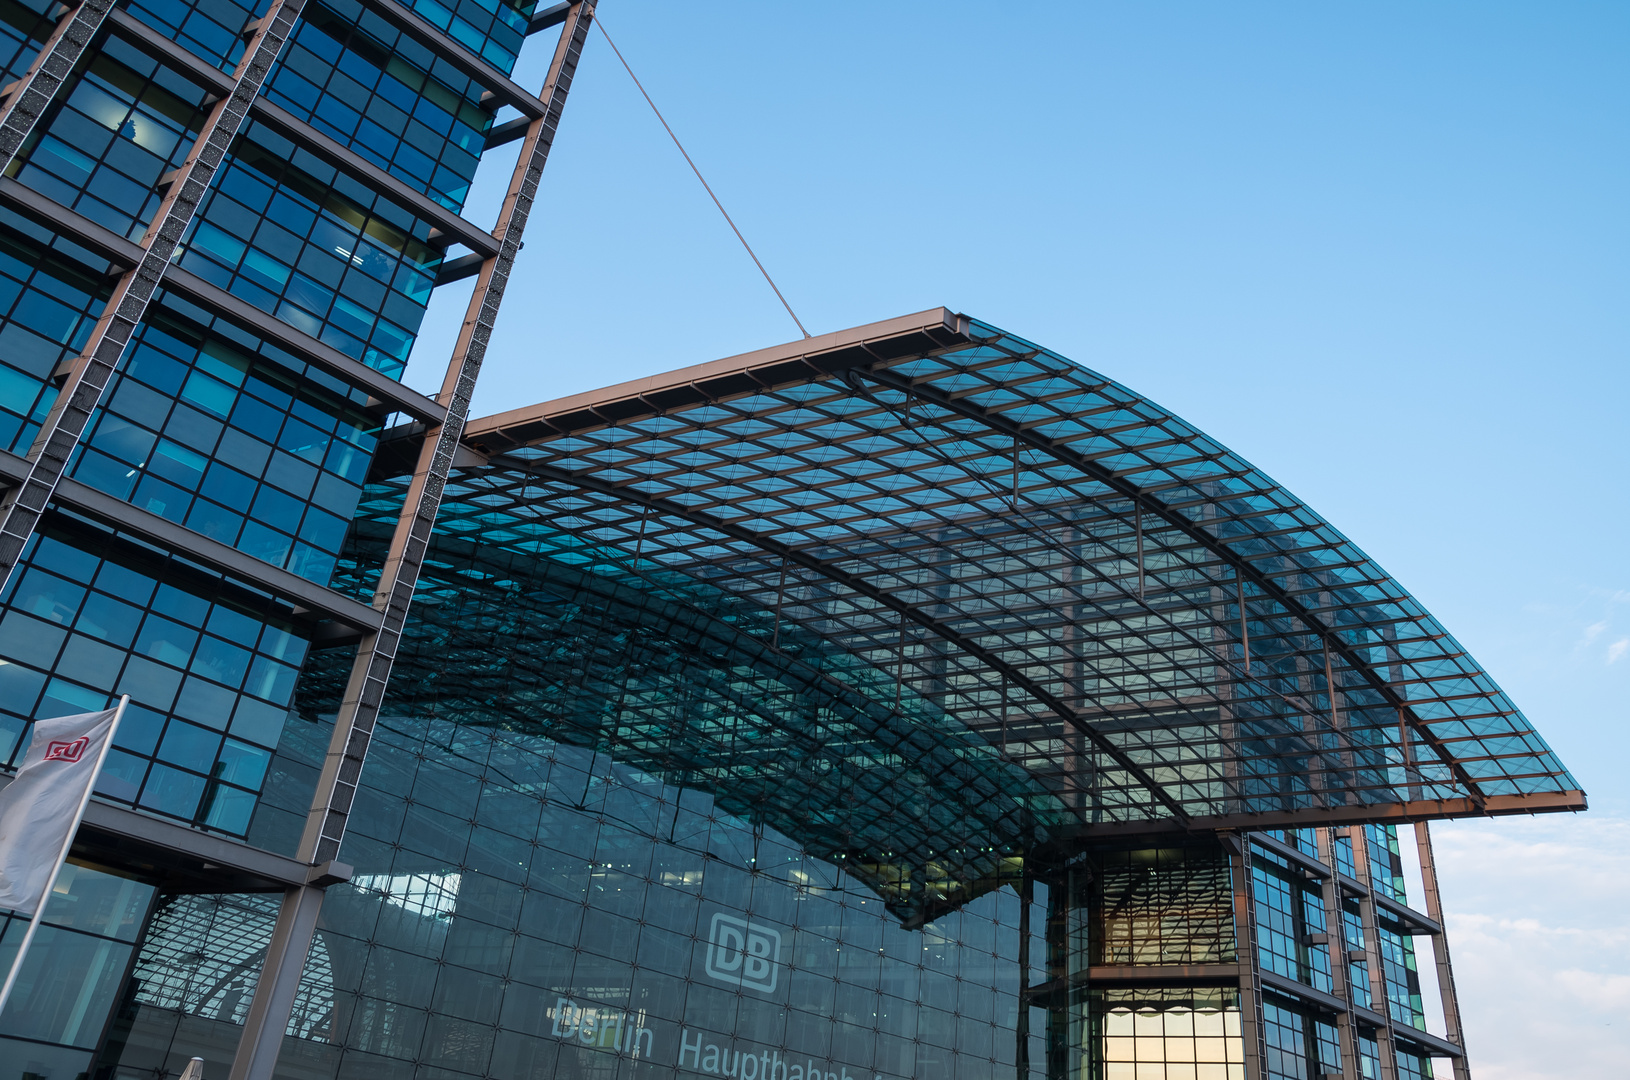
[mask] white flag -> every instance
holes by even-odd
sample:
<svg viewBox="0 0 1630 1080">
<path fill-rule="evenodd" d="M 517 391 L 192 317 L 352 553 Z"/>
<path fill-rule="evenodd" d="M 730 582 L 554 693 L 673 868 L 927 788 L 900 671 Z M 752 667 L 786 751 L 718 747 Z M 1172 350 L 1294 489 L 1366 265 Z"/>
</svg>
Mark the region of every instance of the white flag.
<svg viewBox="0 0 1630 1080">
<path fill-rule="evenodd" d="M 82 802 L 93 782 L 118 710 L 103 711 L 35 721 L 30 746 L 21 768 L 0 794 L 0 906 L 31 917 L 40 902 L 77 820 Z"/>
</svg>

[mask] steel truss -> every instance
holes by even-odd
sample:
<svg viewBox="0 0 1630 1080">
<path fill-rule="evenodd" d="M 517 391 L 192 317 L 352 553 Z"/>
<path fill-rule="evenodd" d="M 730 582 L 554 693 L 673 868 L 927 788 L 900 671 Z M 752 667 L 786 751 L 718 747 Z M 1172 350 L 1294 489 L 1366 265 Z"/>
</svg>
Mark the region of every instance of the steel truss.
<svg viewBox="0 0 1630 1080">
<path fill-rule="evenodd" d="M 1074 837 L 1169 829 L 1265 828 L 1583 808 L 1583 794 L 1525 719 L 1445 631 L 1386 574 L 1311 510 L 1237 456 L 1132 391 L 1026 342 L 942 309 L 473 421 L 464 441 L 488 463 L 458 472 L 459 498 L 443 523 L 447 533 L 539 557 L 568 541 L 613 555 L 637 550 L 650 573 L 683 574 L 738 596 L 754 610 L 872 661 L 900 695 L 931 699 L 1046 782 L 1077 820 Z M 389 448 L 379 458 L 384 480 L 394 461 Z"/>
</svg>

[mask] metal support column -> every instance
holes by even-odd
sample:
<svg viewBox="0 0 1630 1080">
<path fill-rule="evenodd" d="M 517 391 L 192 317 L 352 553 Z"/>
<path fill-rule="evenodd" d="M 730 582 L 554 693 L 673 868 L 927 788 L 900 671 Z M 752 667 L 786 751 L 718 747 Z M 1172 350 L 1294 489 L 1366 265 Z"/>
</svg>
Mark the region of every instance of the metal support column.
<svg viewBox="0 0 1630 1080">
<path fill-rule="evenodd" d="M 1031 1067 L 1029 1051 L 1030 1031 L 1029 1021 L 1030 953 L 1030 910 L 1033 900 L 1033 879 L 1028 862 L 1024 868 L 1019 889 L 1019 937 L 1017 963 L 1019 974 L 1018 978 L 1017 1013 L 1015 1027 L 1015 1050 L 1016 1080 L 1029 1080 Z"/>
<path fill-rule="evenodd" d="M 292 28 L 305 0 L 276 0 L 262 19 L 233 77 L 233 91 L 214 105 L 144 238 L 138 266 L 120 276 L 80 356 L 75 359 L 28 456 L 29 474 L 0 501 L 0 585 L 9 577 L 65 471 L 70 458 L 126 346 L 137 329 L 175 251 Z M 77 56 L 89 42 L 65 32 L 55 40 L 51 60 L 39 65 L 22 97 L 34 101 L 48 86 L 61 84 L 73 67 L 67 55 Z M 22 101 L 0 121 L 0 131 L 8 141 L 25 122 Z M 72 27 L 80 27 L 92 17 L 87 7 L 75 14 Z"/>
<path fill-rule="evenodd" d="M 494 233 L 499 251 L 484 261 L 437 400 L 448 411 L 444 422 L 427 430 L 372 605 L 383 614 L 381 629 L 362 640 L 342 702 L 299 850 L 299 858 L 315 866 L 334 860 L 339 853 L 352 803 L 443 494 L 461 438 L 475 384 L 592 19 L 595 0 L 581 0 L 570 7 L 541 95 L 548 108 L 530 124 Z M 286 896 L 277 926 L 291 930 L 267 956 L 231 1074 L 231 1080 L 270 1080 L 317 921 L 302 916 L 307 899 L 296 890 Z"/>
<path fill-rule="evenodd" d="M 1242 1038 L 1246 1080 L 1266 1080 L 1266 1050 L 1259 954 L 1258 950 L 1251 869 L 1251 851 L 1248 837 L 1238 834 L 1218 834 L 1231 856 L 1234 902 L 1233 906 L 1236 937 L 1236 960 L 1239 966 L 1239 988 Z"/>
<path fill-rule="evenodd" d="M 1351 1012 L 1352 998 L 1340 893 L 1335 871 L 1336 863 L 1333 830 L 1319 827 L 1316 832 L 1319 859 L 1332 871 L 1321 880 L 1321 892 L 1327 927 L 1327 946 L 1333 986 L 1333 994 L 1349 1007 L 1336 1016 L 1341 1058 L 1342 1080 L 1359 1080 L 1358 1050 Z"/>
<path fill-rule="evenodd" d="M 302 941 L 309 945 L 316 928 L 324 893 L 321 888 L 305 885 L 286 890 L 267 950 L 267 958 L 254 991 L 239 1048 L 230 1073 L 231 1080 L 272 1076 L 277 1057 L 303 972 L 303 964 L 272 964 L 271 957 L 286 955 Z M 250 1032 L 260 1033 L 275 1030 L 275 1038 L 250 1037 Z"/>
<path fill-rule="evenodd" d="M 1346 829 L 1353 851 L 1355 868 L 1366 891 L 1359 899 L 1367 968 L 1370 984 L 1372 1009 L 1386 1022 L 1376 1030 L 1380 1062 L 1380 1080 L 1397 1080 L 1396 1049 L 1392 1034 L 1393 1018 L 1383 970 L 1374 898 L 1375 886 L 1369 857 L 1368 842 L 1365 826 L 1351 826 Z"/>
<path fill-rule="evenodd" d="M 0 107 L 0 173 L 9 165 L 73 70 L 113 7 L 113 0 L 84 0 L 62 18 L 26 73 L 3 91 L 4 99 Z"/>
<path fill-rule="evenodd" d="M 1470 1080 L 1469 1066 L 1465 1054 L 1465 1044 L 1453 974 L 1442 906 L 1428 826 L 1424 820 L 1414 826 L 1423 886 L 1426 914 L 1443 929 L 1432 937 L 1436 971 L 1442 1002 L 1447 1040 L 1461 1046 L 1462 1055 L 1452 1060 L 1454 1080 Z"/>
</svg>

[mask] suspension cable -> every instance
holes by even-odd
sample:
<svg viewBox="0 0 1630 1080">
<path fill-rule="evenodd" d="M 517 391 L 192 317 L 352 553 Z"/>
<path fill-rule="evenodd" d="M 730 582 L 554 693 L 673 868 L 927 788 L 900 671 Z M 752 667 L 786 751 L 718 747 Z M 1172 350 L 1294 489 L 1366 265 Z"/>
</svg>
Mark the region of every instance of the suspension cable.
<svg viewBox="0 0 1630 1080">
<path fill-rule="evenodd" d="M 765 279 L 806 340 L 811 337 L 751 247 L 697 167 L 609 35 L 605 28 L 602 18 L 597 11 L 594 22 L 670 137 Z"/>
</svg>

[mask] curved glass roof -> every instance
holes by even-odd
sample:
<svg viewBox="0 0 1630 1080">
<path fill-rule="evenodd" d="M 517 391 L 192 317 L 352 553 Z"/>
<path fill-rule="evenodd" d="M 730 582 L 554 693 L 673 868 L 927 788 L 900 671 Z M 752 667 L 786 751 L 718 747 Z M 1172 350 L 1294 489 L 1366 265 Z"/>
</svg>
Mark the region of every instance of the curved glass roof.
<svg viewBox="0 0 1630 1080">
<path fill-rule="evenodd" d="M 1247 828 L 1583 809 L 1579 786 L 1495 683 L 1412 597 L 1332 526 L 1249 463 L 1142 396 L 1063 357 L 965 316 L 938 309 L 470 422 L 467 457 L 447 489 L 416 613 L 425 620 L 465 582 L 522 582 L 623 627 L 680 627 L 769 686 L 757 703 L 735 690 L 736 710 L 783 734 L 782 753 L 804 741 L 872 743 L 904 784 L 923 784 L 1006 846 L 1047 838 L 1182 829 Z M 730 740 L 702 733 L 691 760 L 638 751 L 639 737 L 613 739 L 625 757 L 659 775 L 703 777 Z M 362 512 L 391 520 L 401 480 L 382 479 Z"/>
</svg>

